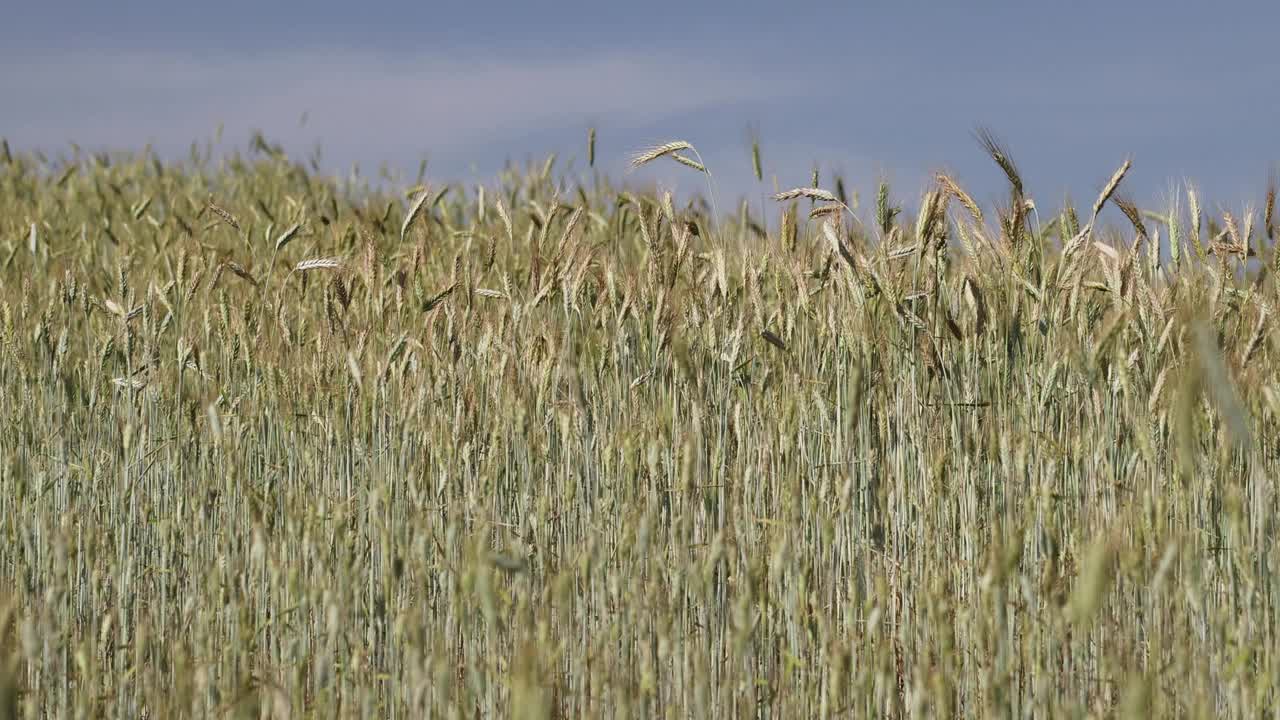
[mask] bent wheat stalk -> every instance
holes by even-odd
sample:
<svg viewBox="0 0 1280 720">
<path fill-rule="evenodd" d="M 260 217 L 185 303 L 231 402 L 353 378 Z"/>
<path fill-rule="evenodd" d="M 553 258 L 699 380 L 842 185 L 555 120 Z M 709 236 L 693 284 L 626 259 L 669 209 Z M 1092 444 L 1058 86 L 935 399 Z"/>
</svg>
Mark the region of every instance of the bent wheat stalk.
<svg viewBox="0 0 1280 720">
<path fill-rule="evenodd" d="M 686 141 L 674 141 L 654 146 L 634 152 L 630 160 L 631 169 L 635 169 L 647 164 L 667 155 L 675 153 L 681 150 L 692 150 L 696 155 L 696 151 L 691 144 Z"/>
<path fill-rule="evenodd" d="M 817 216 L 825 215 L 836 212 L 837 207 L 849 213 L 850 217 L 860 225 L 861 221 L 850 207 L 839 199 L 836 195 L 826 190 L 816 187 L 798 187 L 792 189 L 776 193 L 771 198 L 776 201 L 783 202 L 800 198 L 805 198 L 820 201 L 829 204 L 815 208 L 810 214 L 811 219 Z"/>
<path fill-rule="evenodd" d="M 286 277 L 277 294 L 277 309 L 281 304 L 281 298 L 283 293 L 294 274 L 304 272 L 319 270 L 341 268 L 342 262 L 338 257 L 321 257 L 304 260 L 296 264 Z"/>
<path fill-rule="evenodd" d="M 713 176 L 697 149 L 689 142 L 682 140 L 677 140 L 636 151 L 630 158 L 630 169 L 634 170 L 656 160 L 669 155 L 672 159 L 681 164 L 703 173 L 707 178 L 710 202 L 713 216 L 712 221 L 716 230 L 715 235 L 718 241 L 720 234 L 720 220 Z M 680 151 L 688 151 L 694 155 L 693 159 L 681 154 Z"/>
</svg>

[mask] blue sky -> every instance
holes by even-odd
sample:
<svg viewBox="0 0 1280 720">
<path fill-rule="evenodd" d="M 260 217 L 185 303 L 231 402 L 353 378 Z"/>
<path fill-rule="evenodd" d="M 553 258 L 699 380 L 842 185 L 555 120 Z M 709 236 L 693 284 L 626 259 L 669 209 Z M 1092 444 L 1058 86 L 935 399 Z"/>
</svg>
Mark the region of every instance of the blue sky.
<svg viewBox="0 0 1280 720">
<path fill-rule="evenodd" d="M 1002 196 L 1001 176 L 971 137 L 975 126 L 988 126 L 1009 146 L 1038 205 L 1056 207 L 1068 193 L 1085 205 L 1124 157 L 1134 158 L 1128 189 L 1141 202 L 1158 203 L 1173 181 L 1190 178 L 1230 210 L 1258 200 L 1277 161 L 1280 103 L 1276 51 L 1280 4 L 1159 2 L 823 4 L 653 2 L 459 3 L 243 2 L 52 2 L 8 12 L 8 31 L 0 51 L 0 131 L 15 147 L 65 151 L 73 141 L 92 148 L 136 149 L 147 143 L 175 157 L 224 126 L 222 148 L 245 147 L 254 128 L 301 156 L 321 142 L 328 167 L 339 172 L 357 161 L 368 176 L 384 163 L 411 173 L 425 154 L 433 180 L 487 181 L 506 163 L 555 153 L 584 165 L 586 128 L 598 127 L 598 165 L 619 176 L 629 151 L 649 143 L 681 138 L 698 145 L 726 195 L 757 194 L 748 153 L 750 131 L 762 137 L 768 187 L 805 184 L 815 163 L 827 178 L 837 171 L 866 198 L 883 176 L 913 199 L 936 169 L 950 170 L 984 201 Z M 697 190 L 699 179 L 673 165 L 645 175 L 678 190 Z"/>
</svg>

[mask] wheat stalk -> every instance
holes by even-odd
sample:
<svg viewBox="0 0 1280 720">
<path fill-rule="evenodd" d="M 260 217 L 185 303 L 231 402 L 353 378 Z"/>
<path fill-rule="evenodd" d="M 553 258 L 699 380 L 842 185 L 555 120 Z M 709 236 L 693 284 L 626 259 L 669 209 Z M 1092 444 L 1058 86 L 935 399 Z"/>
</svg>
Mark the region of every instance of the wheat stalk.
<svg viewBox="0 0 1280 720">
<path fill-rule="evenodd" d="M 232 261 L 227 261 L 222 263 L 237 276 L 245 280 L 258 289 L 259 283 L 243 266 L 236 262 Z"/>
<path fill-rule="evenodd" d="M 1187 188 L 1188 201 L 1191 218 L 1191 234 L 1193 246 L 1200 261 L 1206 259 L 1206 252 L 1201 238 L 1202 212 L 1197 191 L 1189 182 Z"/>
<path fill-rule="evenodd" d="M 559 257 L 563 254 L 568 242 L 579 224 L 584 212 L 584 207 L 578 206 L 571 214 L 564 228 L 560 238 L 557 244 L 556 256 Z"/>
<path fill-rule="evenodd" d="M 843 203 L 831 192 L 815 187 L 797 187 L 797 188 L 776 193 L 771 197 L 776 201 L 785 201 L 800 198 L 806 198 L 831 203 L 840 204 L 843 208 Z"/>
<path fill-rule="evenodd" d="M 842 203 L 833 203 L 813 207 L 809 213 L 809 219 L 816 219 L 830 215 L 843 213 L 846 208 Z"/>
<path fill-rule="evenodd" d="M 761 332 L 761 337 L 767 342 L 785 353 L 788 352 L 788 348 L 784 341 L 777 335 L 771 331 L 766 329 Z"/>
<path fill-rule="evenodd" d="M 238 231 L 242 231 L 239 221 L 229 212 L 223 208 L 209 201 L 206 207 L 226 223 Z"/>
<path fill-rule="evenodd" d="M 1092 227 L 1100 211 L 1107 201 L 1112 196 L 1131 167 L 1131 160 L 1125 159 L 1121 166 L 1115 171 L 1095 201 L 1092 207 L 1091 219 L 1088 225 Z"/>
<path fill-rule="evenodd" d="M 675 141 L 643 149 L 633 154 L 629 161 L 632 168 L 638 168 L 662 157 L 683 150 L 692 150 L 693 146 L 686 141 Z"/>
<path fill-rule="evenodd" d="M 429 196 L 429 189 L 425 188 L 418 194 L 416 199 L 411 206 L 402 223 L 400 231 L 400 239 L 403 243 L 408 229 L 416 219 L 421 211 Z"/>
<path fill-rule="evenodd" d="M 979 206 L 972 196 L 963 189 L 950 177 L 942 172 L 936 175 L 937 182 L 944 192 L 953 197 L 964 206 L 976 223 L 981 224 L 983 220 L 983 215 Z"/>
<path fill-rule="evenodd" d="M 1151 238 L 1142 219 L 1141 213 L 1134 202 L 1127 198 L 1120 196 L 1115 196 L 1112 200 L 1113 204 L 1123 213 L 1135 230 L 1140 240 L 1145 241 Z"/>
<path fill-rule="evenodd" d="M 706 167 L 701 163 L 693 159 L 678 153 L 672 153 L 671 156 L 673 159 L 681 164 L 703 173 L 707 172 Z"/>
<path fill-rule="evenodd" d="M 763 175 L 762 160 L 760 142 L 759 138 L 753 135 L 751 145 L 751 152 L 753 173 L 759 183 L 763 181 Z"/>
<path fill-rule="evenodd" d="M 1006 148 L 997 140 L 988 128 L 980 128 L 974 132 L 983 148 L 1005 174 L 1016 194 L 1020 197 L 1024 194 L 1023 182 L 1019 173 Z"/>
<path fill-rule="evenodd" d="M 1248 341 L 1242 354 L 1240 363 L 1242 367 L 1247 366 L 1255 353 L 1261 346 L 1261 342 L 1264 336 L 1265 325 L 1268 318 L 1268 313 L 1264 311 L 1259 313 L 1259 317 L 1255 328 Z"/>
<path fill-rule="evenodd" d="M 1267 190 L 1265 195 L 1263 217 L 1264 231 L 1268 240 L 1275 240 L 1275 233 L 1274 218 L 1277 194 L 1276 177 L 1272 174 L 1268 182 Z"/>
<path fill-rule="evenodd" d="M 303 272 L 311 270 L 337 268 L 341 266 L 341 260 L 335 257 L 322 257 L 302 261 L 295 265 L 294 272 Z"/>
<path fill-rule="evenodd" d="M 633 170 L 662 157 L 670 155 L 678 162 L 701 172 L 706 176 L 712 215 L 712 221 L 717 230 L 712 239 L 717 243 L 722 241 L 719 237 L 720 216 L 716 196 L 715 183 L 710 171 L 706 166 L 696 148 L 687 141 L 679 140 L 641 150 L 634 154 L 630 160 L 630 168 Z M 678 154 L 683 150 L 689 150 L 695 157 L 691 158 Z"/>
</svg>

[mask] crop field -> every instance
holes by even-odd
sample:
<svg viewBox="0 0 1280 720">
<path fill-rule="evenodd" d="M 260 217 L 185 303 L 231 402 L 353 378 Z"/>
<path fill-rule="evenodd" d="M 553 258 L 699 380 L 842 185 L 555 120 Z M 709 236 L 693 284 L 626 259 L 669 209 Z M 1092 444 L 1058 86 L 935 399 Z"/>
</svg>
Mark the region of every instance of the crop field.
<svg viewBox="0 0 1280 720">
<path fill-rule="evenodd" d="M 560 171 L 554 159 L 505 172 L 484 187 L 416 181 L 355 184 L 324 175 L 259 138 L 245 154 L 163 162 L 150 152 L 53 158 L 5 145 L 0 153 L 0 717 L 781 718 L 872 717 L 1262 717 L 1280 707 L 1280 500 L 1280 341 L 1275 189 L 1254 209 L 1207 208 L 1189 183 L 1160 207 L 1138 207 L 1124 192 L 1130 163 L 1099 169 L 1098 196 L 1058 208 L 1024 185 L 1013 158 L 990 134 L 978 134 L 1007 190 L 1000 203 L 979 205 L 956 178 L 940 173 L 922 196 L 820 176 L 777 186 L 756 168 L 760 192 L 744 201 L 715 193 L 675 198 L 636 179 Z M 700 183 L 717 179 L 688 142 L 669 142 L 632 158 Z"/>
</svg>

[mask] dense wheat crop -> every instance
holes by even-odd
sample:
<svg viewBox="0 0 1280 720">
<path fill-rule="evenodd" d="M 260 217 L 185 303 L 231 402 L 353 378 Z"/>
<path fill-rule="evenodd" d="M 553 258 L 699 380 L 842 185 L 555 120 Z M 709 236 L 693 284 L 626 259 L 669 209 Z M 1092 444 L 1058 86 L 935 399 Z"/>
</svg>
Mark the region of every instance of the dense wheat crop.
<svg viewBox="0 0 1280 720">
<path fill-rule="evenodd" d="M 51 160 L 4 147 L 0 175 L 0 717 L 771 717 L 1156 715 L 1259 718 L 1280 700 L 1280 574 L 1275 479 L 1280 468 L 1280 347 L 1273 192 L 1257 212 L 1207 211 L 1188 187 L 1164 208 L 1139 208 L 1123 196 L 1126 162 L 1085 210 L 1053 209 L 1023 183 L 1009 154 L 985 133 L 979 137 L 1010 185 L 1002 207 L 983 207 L 945 174 L 918 200 L 872 186 L 866 208 L 835 183 L 767 194 L 719 214 L 706 202 L 559 175 L 553 163 L 504 174 L 484 189 L 441 184 L 354 187 L 321 176 L 260 141 L 248 156 L 163 164 L 148 154 Z M 638 153 L 633 160 L 712 179 L 693 147 L 677 142 Z"/>
</svg>

